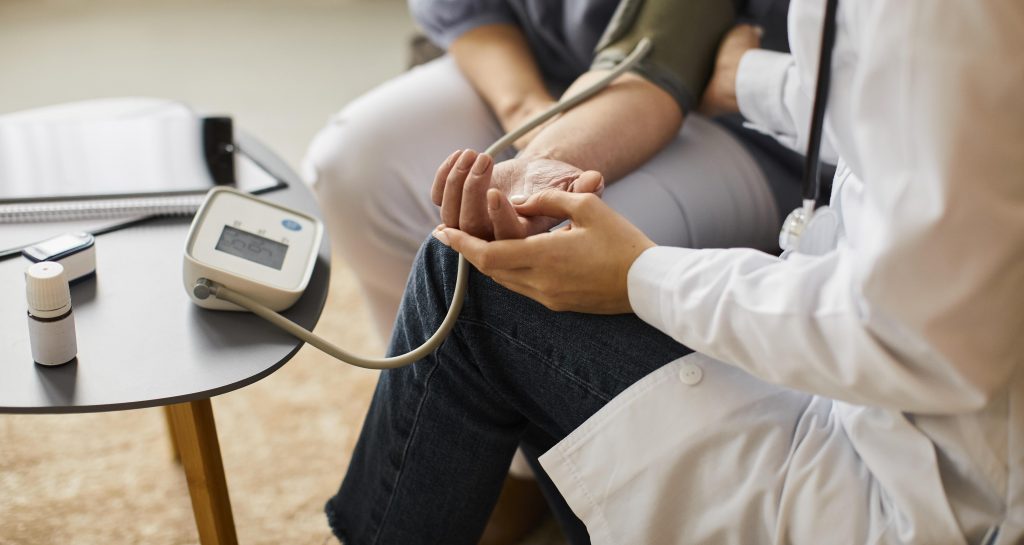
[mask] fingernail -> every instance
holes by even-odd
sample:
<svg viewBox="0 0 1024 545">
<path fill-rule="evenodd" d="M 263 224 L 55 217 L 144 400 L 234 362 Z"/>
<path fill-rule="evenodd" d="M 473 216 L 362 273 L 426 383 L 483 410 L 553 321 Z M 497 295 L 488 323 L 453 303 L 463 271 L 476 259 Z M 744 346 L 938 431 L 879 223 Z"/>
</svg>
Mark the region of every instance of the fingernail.
<svg viewBox="0 0 1024 545">
<path fill-rule="evenodd" d="M 465 150 L 459 159 L 457 164 L 457 168 L 461 170 L 469 170 L 473 164 L 476 159 L 476 153 L 472 150 Z"/>
<path fill-rule="evenodd" d="M 491 163 L 491 159 L 487 154 L 482 154 L 477 156 L 473 166 L 472 171 L 475 174 L 482 174 L 490 167 Z"/>
<path fill-rule="evenodd" d="M 487 203 L 489 211 L 497 211 L 500 207 L 500 199 L 502 198 L 499 192 L 495 190 L 492 190 L 487 193 Z"/>
<path fill-rule="evenodd" d="M 436 230 L 431 233 L 436 239 L 446 246 L 450 246 L 450 242 L 447 236 L 444 232 L 439 230 Z"/>
<path fill-rule="evenodd" d="M 755 33 L 757 34 L 759 38 L 763 37 L 764 33 L 764 28 L 760 26 L 755 25 L 754 28 Z"/>
<path fill-rule="evenodd" d="M 515 205 L 519 205 L 523 204 L 528 200 L 527 196 L 520 194 L 512 195 L 509 199 L 511 203 Z"/>
</svg>

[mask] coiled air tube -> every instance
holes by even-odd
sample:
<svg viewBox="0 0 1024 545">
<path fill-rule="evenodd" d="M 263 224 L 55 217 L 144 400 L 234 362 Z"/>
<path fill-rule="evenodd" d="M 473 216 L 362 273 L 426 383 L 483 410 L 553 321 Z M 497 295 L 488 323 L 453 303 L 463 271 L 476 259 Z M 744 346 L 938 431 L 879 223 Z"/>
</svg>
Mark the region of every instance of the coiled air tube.
<svg viewBox="0 0 1024 545">
<path fill-rule="evenodd" d="M 411 364 L 429 355 L 445 340 L 457 321 L 466 295 L 469 272 L 469 266 L 465 257 L 460 255 L 453 299 L 446 316 L 437 331 L 420 346 L 405 354 L 383 358 L 370 358 L 358 356 L 343 349 L 298 325 L 250 297 L 208 279 L 200 278 L 192 290 L 198 299 L 204 299 L 211 296 L 233 303 L 250 311 L 305 342 L 338 359 L 355 366 L 370 369 L 391 369 Z M 617 78 L 626 72 L 647 55 L 651 48 L 651 41 L 645 37 L 612 71 L 580 92 L 565 98 L 517 129 L 505 135 L 482 152 L 493 157 L 502 153 L 517 140 L 555 115 L 567 111 L 601 91 Z"/>
</svg>

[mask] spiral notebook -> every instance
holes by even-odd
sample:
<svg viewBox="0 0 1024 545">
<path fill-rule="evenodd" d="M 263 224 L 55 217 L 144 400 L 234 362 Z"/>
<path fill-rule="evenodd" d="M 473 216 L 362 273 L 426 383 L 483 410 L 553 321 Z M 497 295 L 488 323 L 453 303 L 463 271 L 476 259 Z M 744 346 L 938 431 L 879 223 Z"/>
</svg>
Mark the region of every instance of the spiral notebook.
<svg viewBox="0 0 1024 545">
<path fill-rule="evenodd" d="M 32 223 L 58 221 L 73 221 L 156 215 L 160 216 L 175 215 L 189 215 L 196 212 L 206 193 L 198 195 L 176 195 L 87 200 L 61 201 L 0 205 L 0 223 Z"/>
<path fill-rule="evenodd" d="M 221 150 L 219 164 L 211 162 L 209 124 L 181 102 L 146 98 L 91 100 L 0 116 L 0 258 L 17 252 L 24 245 L 70 231 L 106 232 L 155 215 L 193 215 L 216 182 L 235 181 L 236 188 L 256 194 L 288 186 L 233 143 L 229 123 L 226 135 L 218 127 Z M 224 163 L 228 165 L 225 181 Z"/>
</svg>

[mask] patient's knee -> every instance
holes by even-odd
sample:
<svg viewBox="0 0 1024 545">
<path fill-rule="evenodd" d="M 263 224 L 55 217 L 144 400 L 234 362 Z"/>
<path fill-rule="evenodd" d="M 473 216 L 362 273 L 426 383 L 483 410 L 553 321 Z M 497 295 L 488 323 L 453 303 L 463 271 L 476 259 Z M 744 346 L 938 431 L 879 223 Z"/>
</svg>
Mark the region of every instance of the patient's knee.
<svg viewBox="0 0 1024 545">
<path fill-rule="evenodd" d="M 352 116 L 343 111 L 332 118 L 328 123 L 314 138 L 308 150 L 303 166 L 304 178 L 320 196 L 362 200 L 368 192 L 381 185 L 377 179 L 387 168 L 386 162 L 388 158 L 383 144 L 390 139 L 383 129 L 365 123 L 353 122 Z"/>
<path fill-rule="evenodd" d="M 419 282 L 433 284 L 446 293 L 446 299 L 450 300 L 456 281 L 459 254 L 432 236 L 428 236 L 417 253 L 411 277 L 417 278 Z"/>
</svg>

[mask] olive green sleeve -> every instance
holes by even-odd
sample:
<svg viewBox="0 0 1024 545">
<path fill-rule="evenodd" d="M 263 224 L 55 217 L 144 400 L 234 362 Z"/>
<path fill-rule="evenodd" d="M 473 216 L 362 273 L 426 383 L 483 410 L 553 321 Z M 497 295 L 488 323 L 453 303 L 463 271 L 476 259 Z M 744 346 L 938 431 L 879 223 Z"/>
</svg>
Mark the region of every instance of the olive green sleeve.
<svg viewBox="0 0 1024 545">
<path fill-rule="evenodd" d="M 592 69 L 609 69 L 622 60 L 643 37 L 650 37 L 653 46 L 651 52 L 632 70 L 667 91 L 677 102 L 685 113 L 695 108 L 712 73 L 720 40 L 735 21 L 736 11 L 734 0 L 622 0 L 597 47 Z"/>
</svg>

